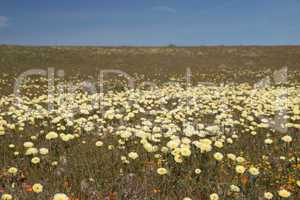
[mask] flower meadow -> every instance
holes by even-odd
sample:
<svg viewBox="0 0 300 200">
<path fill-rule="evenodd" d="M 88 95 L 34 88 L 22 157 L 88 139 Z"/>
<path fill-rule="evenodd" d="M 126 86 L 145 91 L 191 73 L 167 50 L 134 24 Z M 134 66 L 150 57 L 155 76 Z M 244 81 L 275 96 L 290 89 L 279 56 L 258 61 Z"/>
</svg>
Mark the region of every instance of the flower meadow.
<svg viewBox="0 0 300 200">
<path fill-rule="evenodd" d="M 94 200 L 98 199 L 113 200 L 121 199 L 136 200 L 174 199 L 185 200 L 245 200 L 281 199 L 300 200 L 300 85 L 296 80 L 281 84 L 275 84 L 264 87 L 256 87 L 250 83 L 202 84 L 186 84 L 179 78 L 167 83 L 159 83 L 154 87 L 139 87 L 131 89 L 113 87 L 105 92 L 90 93 L 82 89 L 71 92 L 66 91 L 62 92 L 53 87 L 54 93 L 50 99 L 47 93 L 46 78 L 29 78 L 22 86 L 22 97 L 12 94 L 0 96 L 0 200 L 34 199 L 49 200 Z M 70 81 L 73 86 L 79 85 L 79 81 Z M 7 84 L 6 79 L 1 79 L 1 86 Z"/>
</svg>

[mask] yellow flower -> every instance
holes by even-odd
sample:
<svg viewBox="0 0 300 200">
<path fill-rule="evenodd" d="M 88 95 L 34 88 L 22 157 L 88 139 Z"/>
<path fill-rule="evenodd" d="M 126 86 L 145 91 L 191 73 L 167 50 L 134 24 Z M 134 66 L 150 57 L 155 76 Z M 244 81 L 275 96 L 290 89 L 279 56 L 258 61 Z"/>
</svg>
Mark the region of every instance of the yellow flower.
<svg viewBox="0 0 300 200">
<path fill-rule="evenodd" d="M 200 147 L 201 153 L 210 152 L 212 149 L 211 144 L 204 143 L 200 143 Z"/>
<path fill-rule="evenodd" d="M 238 163 L 242 163 L 245 162 L 245 158 L 244 158 L 240 156 L 236 158 L 236 160 Z"/>
<path fill-rule="evenodd" d="M 98 147 L 99 147 L 103 146 L 103 142 L 102 141 L 98 141 L 94 144 Z"/>
<path fill-rule="evenodd" d="M 214 193 L 210 195 L 210 200 L 219 200 L 219 198 L 218 194 Z"/>
<path fill-rule="evenodd" d="M 243 174 L 245 171 L 246 170 L 244 166 L 238 165 L 238 167 L 237 165 L 235 169 L 238 174 Z"/>
<path fill-rule="evenodd" d="M 155 148 L 149 143 L 147 142 L 143 144 L 143 146 L 147 152 L 154 152 L 155 150 Z"/>
<path fill-rule="evenodd" d="M 33 140 L 37 140 L 37 136 L 31 136 L 30 138 Z"/>
<path fill-rule="evenodd" d="M 254 136 L 258 134 L 257 133 L 256 131 L 251 131 L 251 133 L 250 134 Z"/>
<path fill-rule="evenodd" d="M 57 193 L 56 195 L 55 193 L 53 200 L 69 200 L 68 196 L 65 194 L 61 193 Z"/>
<path fill-rule="evenodd" d="M 8 170 L 8 174 L 9 173 L 13 175 L 16 175 L 18 171 L 18 169 L 14 167 L 10 167 Z"/>
<path fill-rule="evenodd" d="M 157 172 L 159 175 L 164 175 L 168 173 L 168 170 L 164 168 L 159 168 L 158 167 Z"/>
<path fill-rule="evenodd" d="M 38 164 L 40 162 L 40 158 L 39 157 L 36 157 L 32 158 L 31 162 L 34 164 Z"/>
<path fill-rule="evenodd" d="M 278 195 L 283 198 L 287 198 L 291 196 L 291 193 L 288 191 L 284 189 L 278 191 Z"/>
<path fill-rule="evenodd" d="M 296 182 L 297 186 L 300 187 L 300 180 L 299 180 L 297 181 Z"/>
<path fill-rule="evenodd" d="M 227 143 L 232 144 L 233 144 L 233 140 L 230 138 L 228 138 L 226 139 Z"/>
<path fill-rule="evenodd" d="M 5 131 L 3 126 L 0 125 L 0 136 L 1 136 L 5 135 Z"/>
<path fill-rule="evenodd" d="M 197 142 L 195 145 L 199 148 L 200 148 L 201 153 L 210 152 L 212 149 L 211 143 L 213 143 L 208 139 L 201 139 L 198 144 Z"/>
<path fill-rule="evenodd" d="M 182 163 L 183 161 L 182 156 L 180 154 L 176 154 L 174 157 L 175 162 L 178 163 Z"/>
<path fill-rule="evenodd" d="M 227 158 L 233 161 L 237 160 L 236 159 L 236 156 L 233 154 L 229 153 L 228 155 L 227 153 Z"/>
<path fill-rule="evenodd" d="M 28 148 L 25 153 L 25 155 L 34 155 L 38 153 L 38 149 L 31 147 L 32 148 Z"/>
<path fill-rule="evenodd" d="M 40 148 L 39 151 L 41 155 L 47 155 L 49 152 L 50 151 L 46 148 Z"/>
<path fill-rule="evenodd" d="M 185 147 L 183 148 L 181 148 L 180 152 L 181 150 L 181 155 L 187 157 L 189 157 L 191 154 L 191 150 L 189 148 Z"/>
<path fill-rule="evenodd" d="M 161 152 L 166 153 L 168 152 L 168 148 L 166 147 L 162 147 L 161 150 Z"/>
<path fill-rule="evenodd" d="M 201 169 L 197 169 L 199 168 L 195 169 L 195 173 L 198 174 L 200 174 L 202 172 Z"/>
<path fill-rule="evenodd" d="M 73 136 L 69 134 L 60 134 L 60 139 L 61 137 L 62 141 L 67 142 L 73 139 Z"/>
<path fill-rule="evenodd" d="M 169 149 L 174 149 L 178 147 L 180 143 L 180 140 L 176 139 L 177 140 L 172 140 L 167 143 L 167 147 L 171 148 Z"/>
<path fill-rule="evenodd" d="M 254 167 L 250 167 L 249 171 L 251 175 L 256 176 L 260 174 L 258 173 L 260 173 L 258 169 Z"/>
<path fill-rule="evenodd" d="M 57 138 L 58 136 L 59 135 L 55 132 L 49 132 L 46 136 L 47 141 L 48 140 L 51 140 Z"/>
<path fill-rule="evenodd" d="M 222 153 L 220 153 L 218 152 L 214 154 L 214 158 L 218 161 L 221 161 L 223 158 L 224 157 Z"/>
<path fill-rule="evenodd" d="M 57 166 L 58 164 L 58 162 L 56 161 L 54 161 L 50 164 L 53 166 Z"/>
<path fill-rule="evenodd" d="M 26 142 L 22 145 L 26 148 L 31 148 L 35 145 L 31 142 Z"/>
<path fill-rule="evenodd" d="M 13 199 L 12 195 L 8 194 L 2 194 L 1 199 L 2 200 L 12 200 Z"/>
<path fill-rule="evenodd" d="M 223 147 L 223 143 L 219 141 L 217 141 L 214 143 L 214 147 L 215 146 L 219 148 L 222 148 Z"/>
<path fill-rule="evenodd" d="M 41 184 L 37 183 L 33 185 L 32 188 L 35 193 L 41 193 L 43 190 L 43 186 Z"/>
<path fill-rule="evenodd" d="M 108 150 L 113 150 L 114 149 L 114 145 L 108 145 Z"/>
</svg>

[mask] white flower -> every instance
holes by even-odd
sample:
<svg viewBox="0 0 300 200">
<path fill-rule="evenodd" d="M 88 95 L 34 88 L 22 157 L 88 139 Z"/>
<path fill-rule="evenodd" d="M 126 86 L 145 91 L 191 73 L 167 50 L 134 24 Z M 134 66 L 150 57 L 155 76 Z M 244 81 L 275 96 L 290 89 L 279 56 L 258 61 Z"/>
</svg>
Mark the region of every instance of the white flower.
<svg viewBox="0 0 300 200">
<path fill-rule="evenodd" d="M 231 191 L 234 192 L 240 192 L 240 188 L 239 187 L 235 185 L 231 185 L 230 188 Z"/>
<path fill-rule="evenodd" d="M 273 143 L 273 140 L 269 138 L 268 138 L 264 140 L 264 143 L 269 145 Z"/>
<path fill-rule="evenodd" d="M 293 142 L 292 141 L 292 137 L 288 135 L 284 136 L 280 139 L 283 141 L 287 143 Z"/>
<path fill-rule="evenodd" d="M 128 157 L 134 160 L 138 158 L 140 156 L 135 152 L 130 152 L 128 155 Z"/>
<path fill-rule="evenodd" d="M 282 189 L 278 191 L 278 195 L 283 198 L 287 198 L 291 196 L 291 193 L 288 191 L 284 189 Z"/>
<path fill-rule="evenodd" d="M 265 192 L 264 194 L 264 198 L 269 200 L 273 198 L 273 194 L 269 192 Z"/>
<path fill-rule="evenodd" d="M 235 169 L 238 174 L 243 174 L 245 171 L 246 170 L 244 166 L 238 165 L 238 167 L 237 165 Z"/>
</svg>

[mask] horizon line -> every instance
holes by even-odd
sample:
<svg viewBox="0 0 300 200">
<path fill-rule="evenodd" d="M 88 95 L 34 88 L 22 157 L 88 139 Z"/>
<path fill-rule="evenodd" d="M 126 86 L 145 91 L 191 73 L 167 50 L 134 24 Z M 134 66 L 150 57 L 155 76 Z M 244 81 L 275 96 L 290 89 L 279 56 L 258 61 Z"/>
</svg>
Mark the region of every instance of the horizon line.
<svg viewBox="0 0 300 200">
<path fill-rule="evenodd" d="M 1 44 L 0 42 L 0 46 L 5 46 L 26 47 L 89 47 L 110 48 L 159 48 L 179 48 L 200 47 L 300 47 L 300 43 L 298 44 L 213 44 L 185 45 L 168 44 L 164 45 L 103 45 L 79 44 Z"/>
</svg>

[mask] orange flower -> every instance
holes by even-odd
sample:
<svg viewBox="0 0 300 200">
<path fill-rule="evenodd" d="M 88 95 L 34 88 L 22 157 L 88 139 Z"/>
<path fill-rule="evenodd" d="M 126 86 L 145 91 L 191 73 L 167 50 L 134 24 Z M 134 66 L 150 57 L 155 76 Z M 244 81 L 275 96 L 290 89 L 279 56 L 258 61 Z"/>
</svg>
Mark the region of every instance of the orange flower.
<svg viewBox="0 0 300 200">
<path fill-rule="evenodd" d="M 67 188 L 69 188 L 70 187 L 70 183 L 67 181 L 64 182 L 64 187 Z"/>
<path fill-rule="evenodd" d="M 160 189 L 158 188 L 154 188 L 153 191 L 153 193 L 157 194 L 155 193 L 160 193 Z"/>
<path fill-rule="evenodd" d="M 248 185 L 249 181 L 249 177 L 247 176 L 242 176 L 241 179 L 241 181 L 244 187 Z"/>
<path fill-rule="evenodd" d="M 26 184 L 25 182 L 24 187 L 25 191 L 28 192 L 33 192 L 32 185 L 30 184 Z"/>
<path fill-rule="evenodd" d="M 71 196 L 70 195 L 69 200 L 79 200 L 81 199 Z"/>
<path fill-rule="evenodd" d="M 117 193 L 115 192 L 109 192 L 109 200 L 116 200 Z"/>
</svg>

